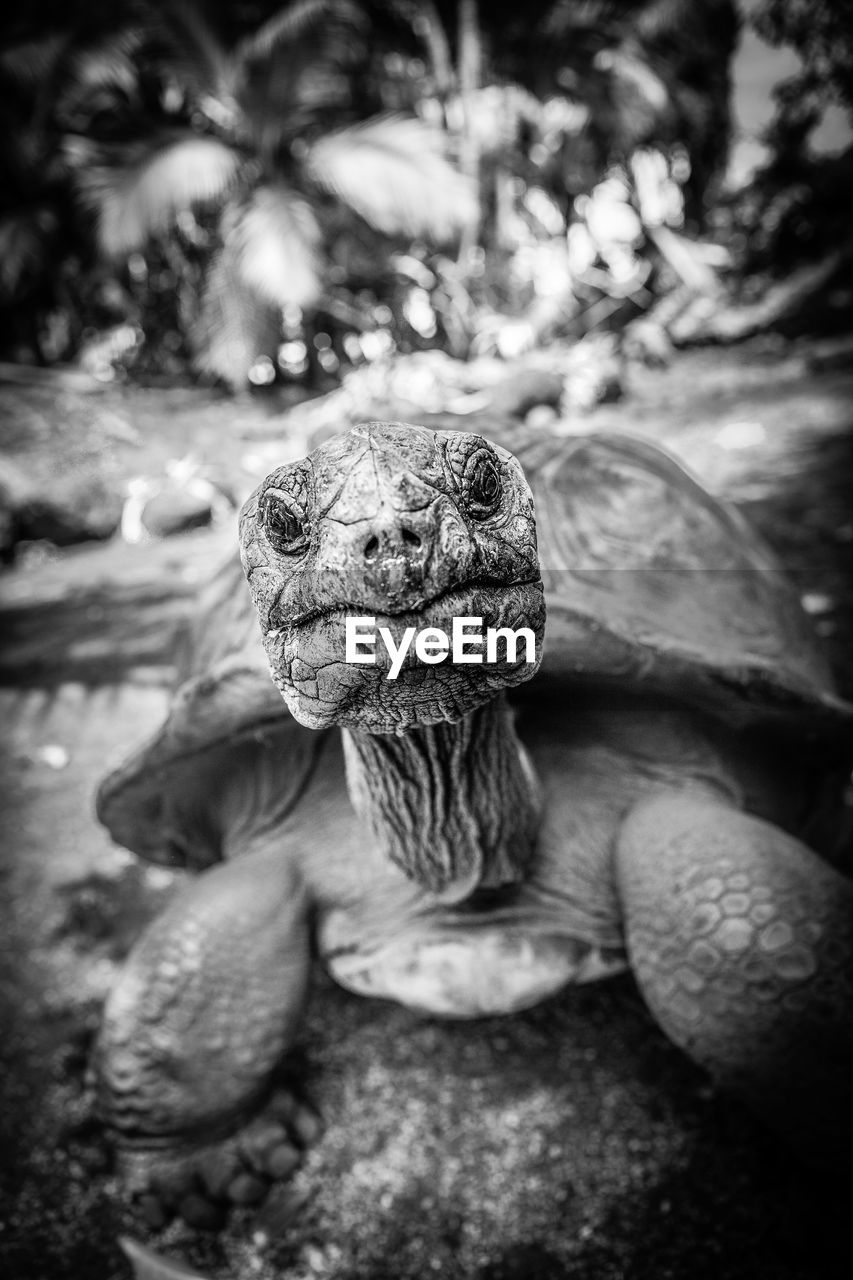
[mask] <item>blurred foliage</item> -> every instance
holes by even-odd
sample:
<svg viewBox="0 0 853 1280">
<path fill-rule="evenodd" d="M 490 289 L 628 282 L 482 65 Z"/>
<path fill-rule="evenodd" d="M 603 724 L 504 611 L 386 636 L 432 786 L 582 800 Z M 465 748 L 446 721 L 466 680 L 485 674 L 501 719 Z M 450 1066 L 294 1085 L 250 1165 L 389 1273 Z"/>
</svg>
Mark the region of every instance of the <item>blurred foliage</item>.
<svg viewBox="0 0 853 1280">
<path fill-rule="evenodd" d="M 566 138 L 557 158 L 569 190 L 588 191 L 609 161 L 628 158 L 636 147 L 687 147 L 692 169 L 686 184 L 689 217 L 702 224 L 704 199 L 716 172 L 725 162 L 729 138 L 729 68 L 739 28 L 736 6 L 728 0 L 558 0 L 553 5 L 506 6 L 513 18 L 502 34 L 497 61 L 503 75 L 524 85 L 545 102 L 557 94 L 587 107 L 588 119 L 580 145 Z"/>
<path fill-rule="evenodd" d="M 769 160 L 743 189 L 733 192 L 716 213 L 717 233 L 729 243 L 736 255 L 741 274 L 768 273 L 783 276 L 798 264 L 813 261 L 851 240 L 851 194 L 853 190 L 853 147 L 838 155 L 816 155 L 807 148 L 798 146 L 773 151 Z"/>
<path fill-rule="evenodd" d="M 298 0 L 226 49 L 199 10 L 178 4 L 166 13 L 148 7 L 133 21 L 66 56 L 55 105 L 63 152 L 76 200 L 93 215 L 95 236 L 102 257 L 126 263 L 137 284 L 146 284 L 148 245 L 159 242 L 174 281 L 179 331 L 187 337 L 197 368 L 239 387 L 260 356 L 275 356 L 281 310 L 299 313 L 316 308 L 324 288 L 324 221 L 336 204 L 342 204 L 383 233 L 448 240 L 473 216 L 474 202 L 466 182 L 443 158 L 441 139 L 418 120 L 385 114 L 356 120 L 359 72 L 366 57 L 366 25 L 362 11 L 345 0 Z"/>
<path fill-rule="evenodd" d="M 509 356 L 556 334 L 622 325 L 675 280 L 701 289 L 720 259 L 696 241 L 728 141 L 728 69 L 738 27 L 733 0 L 533 0 L 525 6 L 464 0 L 297 0 L 281 9 L 261 0 L 213 4 L 120 0 L 116 5 L 35 0 L 28 26 L 10 31 L 0 61 L 0 98 L 15 126 L 0 141 L 0 344 L 13 355 L 49 361 L 79 357 L 97 371 L 132 359 L 139 374 L 197 371 L 237 387 L 284 377 L 322 376 L 389 352 L 439 346 L 462 356 L 493 350 Z"/>
<path fill-rule="evenodd" d="M 849 0 L 760 0 L 749 8 L 750 19 L 759 35 L 773 44 L 793 48 L 800 60 L 799 70 L 775 88 L 776 110 L 764 136 L 769 158 L 744 187 L 730 194 L 715 213 L 716 233 L 730 245 L 748 294 L 767 288 L 769 280 L 784 280 L 794 271 L 836 257 L 839 263 L 815 298 L 805 298 L 785 326 L 809 330 L 835 329 L 849 325 L 853 312 L 853 237 L 851 233 L 851 199 L 853 195 L 853 147 L 839 154 L 819 154 L 812 145 L 812 134 L 829 107 L 840 107 L 853 119 L 853 3 Z"/>
<path fill-rule="evenodd" d="M 853 0 L 759 0 L 751 7 L 750 18 L 757 32 L 771 44 L 794 47 L 801 60 L 801 69 L 783 85 L 778 93 L 779 109 L 771 137 L 779 146 L 791 132 L 805 134 L 819 121 L 828 105 L 837 103 L 853 111 Z"/>
</svg>

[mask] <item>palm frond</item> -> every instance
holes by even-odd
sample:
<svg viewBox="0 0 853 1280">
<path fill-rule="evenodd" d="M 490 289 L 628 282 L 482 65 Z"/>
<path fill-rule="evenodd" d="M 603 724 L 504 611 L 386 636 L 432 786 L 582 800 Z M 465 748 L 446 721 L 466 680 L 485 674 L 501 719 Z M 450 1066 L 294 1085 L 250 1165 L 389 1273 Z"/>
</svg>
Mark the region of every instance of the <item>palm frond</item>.
<svg viewBox="0 0 853 1280">
<path fill-rule="evenodd" d="M 303 308 L 315 305 L 321 293 L 320 267 L 321 232 L 314 214 L 308 203 L 290 188 L 282 183 L 257 187 L 247 204 L 235 213 L 225 237 L 225 243 L 234 260 L 243 283 L 268 303 L 281 307 L 295 305 Z"/>
<path fill-rule="evenodd" d="M 655 40 L 672 33 L 684 34 L 689 31 L 697 9 L 708 8 L 708 5 L 697 5 L 695 0 L 651 0 L 634 17 L 634 28 L 642 40 Z M 726 15 L 720 15 L 723 26 L 727 23 Z"/>
<path fill-rule="evenodd" d="M 626 6 L 616 0 L 558 0 L 542 20 L 542 29 L 544 34 L 557 37 L 573 35 L 580 31 L 595 31 L 602 34 L 625 17 Z"/>
<path fill-rule="evenodd" d="M 664 82 L 647 60 L 623 48 L 604 50 L 596 56 L 595 65 L 600 69 L 609 72 L 613 79 L 615 88 L 628 114 L 636 111 L 654 118 L 662 115 L 670 104 L 670 94 Z"/>
<path fill-rule="evenodd" d="M 137 59 L 142 42 L 141 32 L 133 29 L 122 29 L 103 36 L 92 44 L 69 48 L 60 65 L 54 110 L 57 121 L 62 128 L 73 132 L 88 133 L 93 121 L 101 113 L 107 114 L 125 105 L 138 106 L 140 77 Z"/>
<path fill-rule="evenodd" d="M 318 33 L 328 35 L 331 24 L 357 29 L 364 26 L 364 16 L 353 0 L 295 0 L 277 12 L 256 31 L 239 42 L 233 54 L 235 62 L 240 63 L 270 58 L 281 45 L 291 46 Z"/>
<path fill-rule="evenodd" d="M 414 118 L 382 117 L 331 133 L 312 144 L 306 160 L 309 173 L 318 184 L 334 194 L 378 230 L 389 235 L 401 234 L 443 244 L 451 240 L 477 219 L 477 206 L 474 185 L 444 158 L 441 136 Z"/>
<path fill-rule="evenodd" d="M 297 0 L 239 46 L 234 55 L 234 94 L 254 143 L 262 154 L 269 157 L 306 133 L 328 125 L 329 116 L 352 109 L 352 69 L 367 56 L 363 22 L 357 8 L 347 0 Z"/>
<path fill-rule="evenodd" d="M 74 171 L 74 186 L 82 203 L 97 215 L 97 243 L 107 257 L 122 257 L 143 247 L 151 235 L 167 230 L 179 212 L 221 199 L 236 178 L 240 160 L 238 153 L 218 139 L 198 136 L 188 131 L 171 131 L 141 146 L 128 146 L 107 150 L 82 139 L 68 139 L 65 146 L 66 155 Z"/>
<path fill-rule="evenodd" d="M 80 133 L 92 133 L 92 121 L 99 112 L 113 133 L 116 120 L 109 121 L 110 110 L 128 106 L 138 111 L 145 101 L 148 107 L 162 87 L 172 84 L 197 101 L 208 95 L 227 95 L 230 81 L 230 60 L 196 6 L 188 3 L 174 3 L 161 12 L 152 5 L 143 6 L 133 18 L 94 41 L 72 44 L 63 61 L 57 96 L 57 117 L 63 128 Z"/>
<path fill-rule="evenodd" d="M 240 263 L 227 245 L 214 259 L 207 273 L 197 318 L 190 331 L 190 339 L 194 352 L 193 363 L 199 372 L 222 379 L 235 391 L 247 385 L 249 371 L 260 355 L 273 355 L 280 335 L 280 316 L 277 310 L 262 302 L 244 281 Z"/>
<path fill-rule="evenodd" d="M 232 60 L 214 32 L 198 5 L 187 0 L 171 0 L 170 4 L 150 18 L 152 35 L 159 38 L 168 51 L 168 65 L 171 71 L 180 75 L 185 87 L 192 88 L 196 93 L 221 91 L 230 84 Z"/>
</svg>

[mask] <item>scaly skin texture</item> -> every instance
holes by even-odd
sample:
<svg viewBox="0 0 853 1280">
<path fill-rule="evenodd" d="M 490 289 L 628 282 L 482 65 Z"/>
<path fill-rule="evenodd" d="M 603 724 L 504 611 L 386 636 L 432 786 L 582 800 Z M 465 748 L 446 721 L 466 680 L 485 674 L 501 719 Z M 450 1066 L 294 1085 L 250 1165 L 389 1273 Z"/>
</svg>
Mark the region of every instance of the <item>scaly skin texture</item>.
<svg viewBox="0 0 853 1280">
<path fill-rule="evenodd" d="M 572 981 L 586 981 L 631 964 L 650 1009 L 667 1035 L 723 1081 L 741 1092 L 810 1159 L 846 1164 L 853 1136 L 853 894 L 849 883 L 765 815 L 782 815 L 778 788 L 744 754 L 735 732 L 682 705 L 659 706 L 641 693 L 588 691 L 526 717 L 518 733 L 502 691 L 531 677 L 541 656 L 544 616 L 531 495 L 516 460 L 478 437 L 371 423 L 323 445 L 308 460 L 274 471 L 245 506 L 240 523 L 243 559 L 275 682 L 301 725 L 270 729 L 267 743 L 247 736 L 206 775 L 217 779 L 215 844 L 231 860 L 203 872 L 140 940 L 107 1008 L 98 1050 L 101 1109 L 122 1142 L 129 1180 L 155 1215 L 174 1212 L 210 1226 L 223 1205 L 256 1198 L 294 1166 L 288 1126 L 295 1104 L 279 1096 L 247 1125 L 270 1091 L 276 1065 L 292 1044 L 305 994 L 312 941 L 335 977 L 354 990 L 392 997 L 432 1013 L 462 1017 L 521 1009 Z M 537 662 L 425 666 L 411 659 L 393 682 L 386 669 L 344 662 L 344 616 L 375 616 L 398 636 L 404 626 L 449 628 L 453 616 L 482 616 L 488 624 L 532 629 Z M 171 799 L 170 822 L 181 833 L 192 825 L 204 788 L 185 786 Z M 347 795 L 339 743 L 310 730 L 343 726 Z"/>
<path fill-rule="evenodd" d="M 226 1207 L 262 1200 L 273 1180 L 290 1175 L 298 1165 L 299 1104 L 286 1093 L 269 1091 L 273 1072 L 293 1039 L 307 990 L 310 959 L 307 894 L 293 865 L 282 861 L 279 850 L 262 847 L 210 870 L 185 889 L 143 935 L 107 1003 L 95 1056 L 99 1110 L 114 1135 L 126 1183 L 151 1225 L 160 1227 L 176 1212 L 196 1227 L 213 1228 L 222 1224 Z"/>
<path fill-rule="evenodd" d="M 480 438 L 459 433 L 440 434 L 397 424 L 368 424 L 325 444 L 302 462 L 275 470 L 245 504 L 240 521 L 241 552 L 273 676 L 295 718 L 313 729 L 335 724 L 375 732 L 401 732 L 415 725 L 457 720 L 505 688 L 531 678 L 538 666 L 545 616 L 530 490 L 514 457 Z M 430 625 L 450 633 L 454 616 L 481 617 L 484 627 L 532 628 L 537 638 L 537 663 L 504 660 L 487 666 L 423 665 L 410 656 L 396 681 L 386 680 L 389 667 L 379 648 L 375 667 L 345 663 L 345 616 L 372 616 L 399 641 L 406 626 L 423 627 L 427 609 Z"/>
<path fill-rule="evenodd" d="M 531 859 L 539 827 L 540 800 L 534 774 L 513 730 L 511 714 L 502 696 L 466 716 L 459 724 L 424 727 L 405 735 L 373 734 L 355 730 L 344 731 L 348 789 L 355 809 L 380 847 L 411 878 L 447 901 L 466 899 L 476 888 L 494 888 L 520 882 Z"/>
<path fill-rule="evenodd" d="M 662 795 L 636 807 L 618 836 L 618 886 L 625 904 L 629 953 L 637 979 L 651 1010 L 668 1035 L 727 1086 L 743 1094 L 763 1117 L 815 1162 L 849 1163 L 853 1128 L 853 886 L 799 841 L 766 822 L 700 794 Z"/>
</svg>

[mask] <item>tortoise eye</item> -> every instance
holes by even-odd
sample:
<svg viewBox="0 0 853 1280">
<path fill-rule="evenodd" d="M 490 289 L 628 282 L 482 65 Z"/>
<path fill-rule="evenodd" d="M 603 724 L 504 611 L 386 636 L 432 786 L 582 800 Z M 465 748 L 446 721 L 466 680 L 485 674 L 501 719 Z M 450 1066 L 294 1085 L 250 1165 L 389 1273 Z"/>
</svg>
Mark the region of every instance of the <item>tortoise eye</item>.
<svg viewBox="0 0 853 1280">
<path fill-rule="evenodd" d="M 308 545 L 308 535 L 307 520 L 283 494 L 268 492 L 261 501 L 260 520 L 267 538 L 273 548 L 283 554 L 296 554 L 306 549 Z"/>
<path fill-rule="evenodd" d="M 468 496 L 469 508 L 475 516 L 483 517 L 492 513 L 500 502 L 502 490 L 499 472 L 495 462 L 489 454 L 480 451 L 468 466 Z"/>
</svg>

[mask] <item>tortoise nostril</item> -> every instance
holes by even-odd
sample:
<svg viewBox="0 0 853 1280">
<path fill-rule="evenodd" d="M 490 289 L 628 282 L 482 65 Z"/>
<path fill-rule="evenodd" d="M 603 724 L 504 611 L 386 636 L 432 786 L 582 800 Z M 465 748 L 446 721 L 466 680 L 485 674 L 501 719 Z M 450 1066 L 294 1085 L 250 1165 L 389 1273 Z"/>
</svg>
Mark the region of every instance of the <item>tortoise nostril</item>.
<svg viewBox="0 0 853 1280">
<path fill-rule="evenodd" d="M 382 549 L 386 555 L 393 557 L 398 556 L 407 548 L 415 550 L 422 546 L 422 538 L 412 530 L 404 526 L 398 526 L 397 530 L 385 532 L 380 531 L 380 536 L 371 535 L 364 545 L 363 550 L 364 559 L 370 564 L 377 559 Z"/>
</svg>

